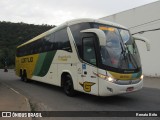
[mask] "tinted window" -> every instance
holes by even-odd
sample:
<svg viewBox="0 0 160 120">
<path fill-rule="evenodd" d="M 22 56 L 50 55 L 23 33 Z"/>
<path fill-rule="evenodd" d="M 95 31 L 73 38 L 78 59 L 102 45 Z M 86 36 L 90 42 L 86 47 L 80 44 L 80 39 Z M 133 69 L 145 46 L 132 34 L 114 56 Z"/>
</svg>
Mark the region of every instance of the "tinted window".
<svg viewBox="0 0 160 120">
<path fill-rule="evenodd" d="M 71 48 L 68 36 L 67 31 L 67 29 L 63 29 L 61 30 L 60 30 L 56 32 L 55 33 L 55 43 L 58 43 L 55 45 L 57 45 L 59 50 L 62 50 L 71 51 Z"/>
<path fill-rule="evenodd" d="M 96 57 L 94 43 L 94 39 L 91 37 L 87 38 L 83 38 L 83 58 L 86 62 L 96 65 Z"/>
<path fill-rule="evenodd" d="M 54 50 L 58 50 L 58 48 L 57 44 L 55 40 L 55 33 L 51 33 L 53 34 L 48 35 L 44 38 L 45 40 L 45 50 L 48 51 Z"/>
<path fill-rule="evenodd" d="M 91 25 L 93 24 L 89 23 L 81 23 L 73 25 L 70 27 L 70 28 L 72 32 L 72 34 L 76 43 L 76 44 L 78 51 L 79 54 L 82 59 L 82 46 L 81 48 L 82 44 L 82 37 L 81 39 L 82 33 L 80 31 L 82 30 L 91 28 Z"/>
<path fill-rule="evenodd" d="M 72 51 L 68 36 L 66 27 L 65 29 L 60 30 L 54 33 L 48 35 L 35 41 L 17 49 L 17 56 L 22 56 L 27 55 L 40 53 L 54 50 L 64 50 L 70 52 Z"/>
</svg>

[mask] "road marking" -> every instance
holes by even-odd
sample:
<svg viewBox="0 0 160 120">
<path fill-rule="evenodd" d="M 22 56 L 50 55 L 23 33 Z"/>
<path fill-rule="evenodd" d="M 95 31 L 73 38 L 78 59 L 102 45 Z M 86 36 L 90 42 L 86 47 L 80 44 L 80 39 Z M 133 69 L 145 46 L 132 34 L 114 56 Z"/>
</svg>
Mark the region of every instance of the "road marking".
<svg viewBox="0 0 160 120">
<path fill-rule="evenodd" d="M 7 85 L 8 84 L 3 83 L 2 84 L 11 90 L 17 93 L 18 94 L 22 95 L 23 97 L 23 95 L 19 93 L 19 92 L 12 88 Z"/>
<path fill-rule="evenodd" d="M 20 93 L 12 88 L 8 88 L 10 89 L 18 94 L 22 95 Z"/>
</svg>

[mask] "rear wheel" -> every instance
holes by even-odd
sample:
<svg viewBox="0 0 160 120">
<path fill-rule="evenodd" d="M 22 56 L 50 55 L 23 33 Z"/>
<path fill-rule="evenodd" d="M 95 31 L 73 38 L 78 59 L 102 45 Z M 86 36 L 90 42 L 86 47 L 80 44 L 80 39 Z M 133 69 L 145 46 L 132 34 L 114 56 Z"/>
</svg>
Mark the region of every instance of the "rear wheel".
<svg viewBox="0 0 160 120">
<path fill-rule="evenodd" d="M 27 74 L 26 71 L 24 71 L 21 79 L 25 82 L 28 82 Z"/>
<path fill-rule="evenodd" d="M 19 74 L 22 81 L 23 81 L 23 74 L 21 69 Z"/>
<path fill-rule="evenodd" d="M 67 75 L 65 78 L 63 88 L 66 95 L 71 97 L 75 96 L 75 91 L 73 85 L 72 79 L 70 75 Z"/>
</svg>

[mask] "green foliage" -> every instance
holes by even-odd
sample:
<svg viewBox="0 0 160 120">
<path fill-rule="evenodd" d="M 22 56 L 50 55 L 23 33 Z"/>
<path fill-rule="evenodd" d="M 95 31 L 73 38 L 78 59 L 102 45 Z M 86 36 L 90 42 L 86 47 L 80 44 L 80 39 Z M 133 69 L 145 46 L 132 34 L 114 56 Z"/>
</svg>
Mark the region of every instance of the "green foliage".
<svg viewBox="0 0 160 120">
<path fill-rule="evenodd" d="M 10 66 L 14 66 L 15 62 L 15 56 L 16 46 L 17 46 L 25 42 L 42 33 L 56 26 L 42 25 L 38 25 L 22 23 L 16 23 L 6 22 L 2 21 L 4 22 L 0 22 L 0 68 L 4 68 L 5 65 Z"/>
</svg>

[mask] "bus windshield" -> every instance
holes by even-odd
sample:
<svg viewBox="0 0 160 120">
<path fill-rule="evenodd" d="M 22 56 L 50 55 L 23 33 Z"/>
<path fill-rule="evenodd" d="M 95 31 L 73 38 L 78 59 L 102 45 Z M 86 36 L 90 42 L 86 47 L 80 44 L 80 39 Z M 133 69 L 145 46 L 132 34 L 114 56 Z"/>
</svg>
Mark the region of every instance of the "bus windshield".
<svg viewBox="0 0 160 120">
<path fill-rule="evenodd" d="M 99 26 L 99 29 L 103 30 L 106 36 L 106 43 L 104 46 L 100 46 L 100 51 L 102 64 L 106 66 L 112 67 L 120 69 L 136 69 L 141 67 L 140 58 L 136 44 L 133 40 L 133 39 L 128 30 L 106 26 Z"/>
</svg>

